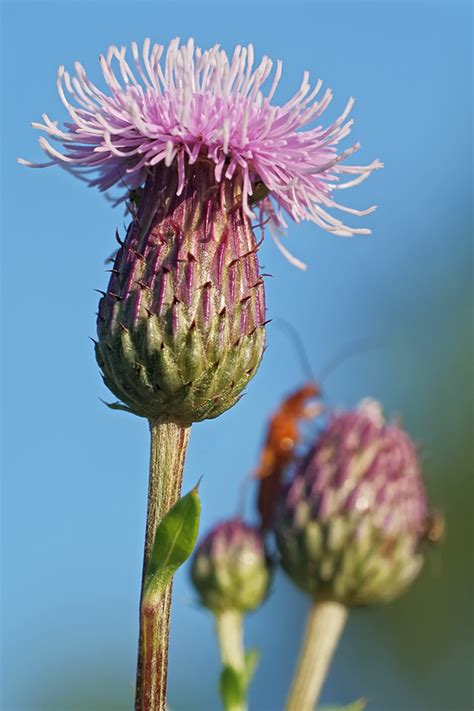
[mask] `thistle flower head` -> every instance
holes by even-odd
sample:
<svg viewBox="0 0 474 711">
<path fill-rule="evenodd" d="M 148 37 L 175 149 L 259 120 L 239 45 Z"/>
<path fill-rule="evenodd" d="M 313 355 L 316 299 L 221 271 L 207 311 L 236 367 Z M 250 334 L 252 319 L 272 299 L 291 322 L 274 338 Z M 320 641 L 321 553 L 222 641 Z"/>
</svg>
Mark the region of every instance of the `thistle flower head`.
<svg viewBox="0 0 474 711">
<path fill-rule="evenodd" d="M 187 164 L 205 161 L 212 163 L 216 183 L 239 176 L 242 181 L 242 200 L 245 213 L 253 217 L 253 207 L 258 204 L 262 224 L 267 219 L 276 227 L 286 226 L 284 212 L 296 221 L 309 220 L 331 233 L 347 236 L 357 233 L 368 233 L 369 229 L 349 227 L 328 212 L 332 207 L 354 215 L 366 215 L 375 208 L 360 211 L 340 205 L 333 197 L 334 191 L 360 183 L 382 164 L 377 160 L 366 166 L 347 165 L 344 161 L 359 148 L 358 142 L 340 153 L 339 144 L 351 132 L 352 120 L 347 120 L 353 104 L 352 97 L 341 115 L 328 127 L 318 123 L 333 98 L 330 89 L 323 92 L 320 79 L 312 87 L 307 71 L 295 95 L 281 106 L 272 102 L 282 73 L 282 64 L 279 60 L 273 73 L 273 62 L 266 56 L 254 67 L 254 48 L 237 46 L 230 60 L 218 44 L 205 52 L 195 47 L 192 39 L 182 46 L 175 38 L 167 49 L 146 39 L 140 52 L 135 41 L 131 46 L 131 57 L 126 57 L 126 48 L 112 46 L 100 60 L 108 91 L 104 93 L 90 81 L 82 64 L 75 62 L 75 76 L 60 67 L 57 82 L 59 95 L 72 120 L 61 127 L 44 114 L 42 123 L 33 123 L 49 137 L 40 137 L 40 145 L 51 160 L 39 165 L 21 160 L 34 168 L 58 164 L 80 175 L 103 191 L 115 186 L 130 189 L 143 185 L 150 168 L 162 164 L 169 167 L 175 164 L 178 172 L 176 195 L 184 190 Z M 56 148 L 49 139 L 62 145 Z"/>
<path fill-rule="evenodd" d="M 257 369 L 263 352 L 265 340 L 265 308 L 263 279 L 259 275 L 256 243 L 249 219 L 242 211 L 240 196 L 241 182 L 225 180 L 216 186 L 209 164 L 187 165 L 185 187 L 180 197 L 176 196 L 178 170 L 158 165 L 147 179 L 136 215 L 117 254 L 107 291 L 100 300 L 98 314 L 96 356 L 106 385 L 120 400 L 114 406 L 151 419 L 164 418 L 186 424 L 217 416 L 234 404 Z"/>
<path fill-rule="evenodd" d="M 309 219 L 333 234 L 350 235 L 370 230 L 348 227 L 328 212 L 333 207 L 361 216 L 373 210 L 359 211 L 340 206 L 331 198 L 334 191 L 360 182 L 381 165 L 377 160 L 367 166 L 348 166 L 344 160 L 358 148 L 358 143 L 338 153 L 339 143 L 350 133 L 352 98 L 339 118 L 326 128 L 317 122 L 333 98 L 330 89 L 321 94 L 321 81 L 311 88 L 307 72 L 297 93 L 280 107 L 272 102 L 283 68 L 265 56 L 254 68 L 254 48 L 237 46 L 231 59 L 217 45 L 206 51 L 195 48 L 193 39 L 181 46 L 176 38 L 167 49 L 146 39 L 141 50 L 133 42 L 127 59 L 127 49 L 112 46 L 100 60 L 107 91 L 94 85 L 79 62 L 72 76 L 61 66 L 58 75 L 58 93 L 71 118 L 62 127 L 46 115 L 34 126 L 47 134 L 39 142 L 51 160 L 42 164 L 22 162 L 35 168 L 59 164 L 103 191 L 118 186 L 126 200 L 133 193 L 133 218 L 115 261 L 107 291 L 99 304 L 96 355 L 106 384 L 119 399 L 116 406 L 149 418 L 169 418 L 186 424 L 218 415 L 235 403 L 257 368 L 264 348 L 265 320 L 264 289 L 256 255 L 258 247 L 251 222 L 257 210 L 261 227 L 269 220 L 276 243 L 293 263 L 305 267 L 278 242 L 278 229 L 285 226 L 284 212 L 297 221 Z"/>
<path fill-rule="evenodd" d="M 272 570 L 261 533 L 257 529 L 247 525 L 239 519 L 233 519 L 221 523 L 211 530 L 198 547 L 194 555 L 191 574 L 193 583 L 199 594 L 202 604 L 215 612 L 230 610 L 245 612 L 253 610 L 261 604 L 267 595 L 271 581 Z"/>
<path fill-rule="evenodd" d="M 284 569 L 301 588 L 319 599 L 332 599 L 348 605 L 368 604 L 390 600 L 403 591 L 417 575 L 423 561 L 420 545 L 426 536 L 428 517 L 426 496 L 416 449 L 409 436 L 396 424 L 386 424 L 380 406 L 375 401 L 365 400 L 357 410 L 336 415 L 318 438 L 284 494 L 276 528 L 278 544 Z"/>
</svg>

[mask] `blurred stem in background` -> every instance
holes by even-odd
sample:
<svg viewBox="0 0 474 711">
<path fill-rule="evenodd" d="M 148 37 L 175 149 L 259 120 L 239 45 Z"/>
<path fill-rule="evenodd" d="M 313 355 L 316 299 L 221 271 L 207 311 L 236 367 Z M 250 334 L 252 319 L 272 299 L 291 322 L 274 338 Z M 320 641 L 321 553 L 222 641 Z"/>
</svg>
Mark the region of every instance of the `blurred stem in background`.
<svg viewBox="0 0 474 711">
<path fill-rule="evenodd" d="M 156 420 L 150 422 L 151 443 L 150 448 L 150 466 L 148 500 L 140 611 L 140 626 L 135 705 L 136 711 L 161 711 L 166 709 L 166 696 L 170 616 L 172 595 L 172 579 L 161 589 L 159 595 L 150 600 L 144 595 L 147 579 L 147 570 L 158 525 L 165 515 L 180 498 L 185 456 L 190 434 L 190 427 L 183 427 L 171 422 Z"/>
<path fill-rule="evenodd" d="M 232 669 L 238 678 L 245 674 L 245 658 L 243 638 L 243 616 L 241 612 L 229 609 L 215 614 L 216 631 L 219 642 L 224 676 L 227 669 Z M 247 711 L 247 704 L 245 700 L 236 696 L 235 700 L 227 698 L 224 690 L 222 690 L 223 701 L 227 711 Z M 226 680 L 223 677 L 221 686 L 226 685 Z"/>
<path fill-rule="evenodd" d="M 287 711 L 312 711 L 318 700 L 330 666 L 332 658 L 338 643 L 348 616 L 348 609 L 342 604 L 330 601 L 318 603 L 313 602 L 308 617 L 305 634 L 287 703 Z"/>
</svg>

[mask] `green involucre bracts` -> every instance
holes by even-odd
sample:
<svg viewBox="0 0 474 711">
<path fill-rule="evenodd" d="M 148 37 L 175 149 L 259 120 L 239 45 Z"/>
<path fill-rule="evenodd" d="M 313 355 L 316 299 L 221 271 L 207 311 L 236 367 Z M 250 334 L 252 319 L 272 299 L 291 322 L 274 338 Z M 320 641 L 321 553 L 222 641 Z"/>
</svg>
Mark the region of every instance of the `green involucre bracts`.
<svg viewBox="0 0 474 711">
<path fill-rule="evenodd" d="M 191 573 L 193 583 L 199 594 L 202 604 L 216 613 L 228 610 L 247 612 L 257 608 L 266 598 L 271 583 L 273 567 L 266 553 L 263 538 L 259 530 L 245 524 L 239 519 L 232 519 L 216 526 L 199 545 L 194 555 Z"/>
<path fill-rule="evenodd" d="M 259 275 L 256 241 L 249 218 L 242 209 L 240 180 L 215 182 L 213 165 L 198 160 L 193 166 L 186 165 L 186 177 L 181 194 L 177 196 L 177 169 L 159 166 L 149 175 L 135 215 L 116 257 L 107 292 L 100 301 L 97 324 L 98 336 L 96 355 L 106 385 L 120 400 L 114 406 L 148 418 L 166 418 L 185 424 L 217 416 L 232 406 L 256 371 L 263 353 L 265 338 L 265 313 L 263 280 Z"/>
</svg>

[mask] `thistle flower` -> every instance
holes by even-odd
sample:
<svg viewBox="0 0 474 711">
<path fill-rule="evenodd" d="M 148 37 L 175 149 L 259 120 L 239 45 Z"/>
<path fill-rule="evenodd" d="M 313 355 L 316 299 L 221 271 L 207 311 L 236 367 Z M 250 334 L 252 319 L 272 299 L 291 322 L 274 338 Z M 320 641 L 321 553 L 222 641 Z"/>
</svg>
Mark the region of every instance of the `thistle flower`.
<svg viewBox="0 0 474 711">
<path fill-rule="evenodd" d="M 385 424 L 379 403 L 365 399 L 356 410 L 335 415 L 319 438 L 284 493 L 276 529 L 277 539 L 284 569 L 296 584 L 318 600 L 330 600 L 350 606 L 384 602 L 396 597 L 410 585 L 422 566 L 423 556 L 420 547 L 426 536 L 428 517 L 426 496 L 416 448 L 407 433 L 396 424 Z"/>
<path fill-rule="evenodd" d="M 186 166 L 205 162 L 212 165 L 215 183 L 239 180 L 241 184 L 241 201 L 244 214 L 253 218 L 253 208 L 258 205 L 261 224 L 268 218 L 274 225 L 285 226 L 284 212 L 296 221 L 309 220 L 331 233 L 346 236 L 369 233 L 369 229 L 349 227 L 327 211 L 335 208 L 353 215 L 367 215 L 374 207 L 362 211 L 342 206 L 332 196 L 335 190 L 348 188 L 363 181 L 382 164 L 377 160 L 366 166 L 347 165 L 344 161 L 360 147 L 358 142 L 338 154 L 338 144 L 350 133 L 353 120 L 346 120 L 355 101 L 351 98 L 340 116 L 330 126 L 314 125 L 332 101 L 332 92 L 328 88 L 317 101 L 322 85 L 321 79 L 311 88 L 308 71 L 304 73 L 301 85 L 293 97 L 281 106 L 272 103 L 282 72 L 282 62 L 278 61 L 266 96 L 262 87 L 271 79 L 273 63 L 267 56 L 254 68 L 254 48 L 237 46 L 230 61 L 218 44 L 205 52 L 195 47 L 192 38 L 182 47 L 176 37 L 165 52 L 163 46 L 144 41 L 141 56 L 136 42 L 131 44 L 132 64 L 126 60 L 126 48 L 111 47 L 99 60 L 110 93 L 106 94 L 92 83 L 80 62 L 75 63 L 76 76 L 71 76 L 61 65 L 57 82 L 59 95 L 72 119 L 61 128 L 44 113 L 43 122 L 32 124 L 63 146 L 61 151 L 43 136 L 38 141 L 50 160 L 42 165 L 20 160 L 33 168 L 60 165 L 83 177 L 89 184 L 103 191 L 116 186 L 127 191 L 143 185 L 151 170 L 157 166 L 176 166 L 178 173 L 175 189 L 177 197 L 185 191 Z"/>
<path fill-rule="evenodd" d="M 108 94 L 91 83 L 82 65 L 75 63 L 75 77 L 60 66 L 57 91 L 72 119 L 61 128 L 45 114 L 42 123 L 32 124 L 63 146 L 59 149 L 43 136 L 39 143 L 51 160 L 42 164 L 24 163 L 36 168 L 59 164 L 104 192 L 115 186 L 123 191 L 118 200 L 132 197 L 133 218 L 124 243 L 116 257 L 109 285 L 99 305 L 97 357 L 106 385 L 120 399 L 114 406 L 151 419 L 163 418 L 185 424 L 216 416 L 233 405 L 256 370 L 264 349 L 265 312 L 263 279 L 259 275 L 256 240 L 251 221 L 256 215 L 261 228 L 269 220 L 276 241 L 293 262 L 300 265 L 280 243 L 276 231 L 285 225 L 284 212 L 297 221 L 308 220 L 337 235 L 368 233 L 368 229 L 348 227 L 326 211 L 334 207 L 359 216 L 371 212 L 342 207 L 332 199 L 332 191 L 362 182 L 380 164 L 377 160 L 367 166 L 348 166 L 343 161 L 358 148 L 358 143 L 338 154 L 338 143 L 350 133 L 352 121 L 346 120 L 353 103 L 352 98 L 339 118 L 327 128 L 313 124 L 328 106 L 333 96 L 329 89 L 317 100 L 321 81 L 311 90 L 308 72 L 294 97 L 281 106 L 271 104 L 283 69 L 278 61 L 268 94 L 262 90 L 272 71 L 272 61 L 265 56 L 255 70 L 253 46 L 236 48 L 230 61 L 218 45 L 202 53 L 190 39 L 183 47 L 174 39 L 166 50 L 146 39 L 140 55 L 136 42 L 131 45 L 132 63 L 126 60 L 126 48 L 111 47 L 100 60 Z"/>
<path fill-rule="evenodd" d="M 239 518 L 221 523 L 211 530 L 198 547 L 194 555 L 191 574 L 193 584 L 198 592 L 203 605 L 216 613 L 231 610 L 239 612 L 248 612 L 261 605 L 268 592 L 272 576 L 272 567 L 266 553 L 263 538 L 259 530 L 243 523 Z"/>
</svg>

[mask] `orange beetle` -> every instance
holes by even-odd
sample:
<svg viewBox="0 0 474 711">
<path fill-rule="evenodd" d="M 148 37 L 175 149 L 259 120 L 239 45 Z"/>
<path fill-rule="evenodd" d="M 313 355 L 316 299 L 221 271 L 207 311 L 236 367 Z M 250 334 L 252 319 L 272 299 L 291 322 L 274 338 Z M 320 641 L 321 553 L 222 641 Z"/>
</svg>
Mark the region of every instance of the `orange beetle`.
<svg viewBox="0 0 474 711">
<path fill-rule="evenodd" d="M 315 402 L 307 402 L 320 397 L 321 393 L 319 387 L 311 381 L 288 396 L 273 415 L 270 420 L 265 441 L 258 467 L 254 473 L 254 478 L 259 479 L 257 506 L 261 520 L 261 529 L 266 530 L 271 527 L 275 506 L 277 502 L 284 470 L 294 457 L 294 449 L 301 439 L 299 428 L 300 420 L 311 419 L 319 415 L 322 410 L 322 404 Z"/>
</svg>

